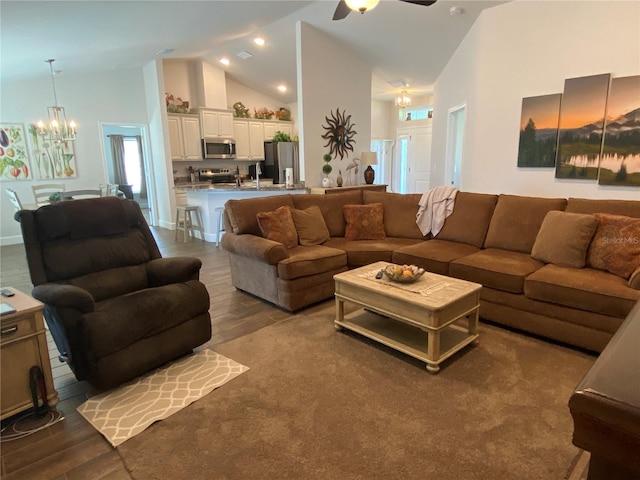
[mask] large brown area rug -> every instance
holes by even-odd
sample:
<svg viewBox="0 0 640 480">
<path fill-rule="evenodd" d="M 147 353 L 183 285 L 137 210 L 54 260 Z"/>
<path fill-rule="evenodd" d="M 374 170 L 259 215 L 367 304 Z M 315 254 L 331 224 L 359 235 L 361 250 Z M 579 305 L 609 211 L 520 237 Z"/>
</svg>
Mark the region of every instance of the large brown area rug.
<svg viewBox="0 0 640 480">
<path fill-rule="evenodd" d="M 333 330 L 333 304 L 328 304 L 214 348 L 218 352 L 250 367 L 249 371 L 162 422 L 157 423 L 117 448 L 133 479 L 341 479 L 500 480 L 565 479 L 579 451 L 571 442 L 572 423 L 567 403 L 573 389 L 595 361 L 591 355 L 482 323 L 480 343 L 447 361 L 438 375 L 430 375 L 422 363 L 354 334 Z"/>
</svg>

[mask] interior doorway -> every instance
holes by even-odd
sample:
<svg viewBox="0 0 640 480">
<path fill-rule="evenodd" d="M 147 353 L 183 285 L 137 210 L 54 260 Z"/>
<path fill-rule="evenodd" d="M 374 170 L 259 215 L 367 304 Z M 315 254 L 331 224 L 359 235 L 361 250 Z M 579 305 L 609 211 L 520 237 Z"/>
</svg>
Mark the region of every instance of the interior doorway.
<svg viewBox="0 0 640 480">
<path fill-rule="evenodd" d="M 147 125 L 125 125 L 101 123 L 103 155 L 108 183 L 118 184 L 121 190 L 127 197 L 136 201 L 140 206 L 149 225 L 156 225 L 156 206 L 152 165 L 150 160 L 147 129 Z"/>
<path fill-rule="evenodd" d="M 446 152 L 446 166 L 445 170 L 447 177 L 444 183 L 460 189 L 461 181 L 461 174 L 463 155 L 464 133 L 465 127 L 466 105 L 462 104 L 449 110 L 448 115 Z"/>
<path fill-rule="evenodd" d="M 430 187 L 432 128 L 431 124 L 416 127 L 397 129 L 397 146 L 395 154 L 392 179 L 392 191 L 399 193 L 425 193 Z"/>
</svg>

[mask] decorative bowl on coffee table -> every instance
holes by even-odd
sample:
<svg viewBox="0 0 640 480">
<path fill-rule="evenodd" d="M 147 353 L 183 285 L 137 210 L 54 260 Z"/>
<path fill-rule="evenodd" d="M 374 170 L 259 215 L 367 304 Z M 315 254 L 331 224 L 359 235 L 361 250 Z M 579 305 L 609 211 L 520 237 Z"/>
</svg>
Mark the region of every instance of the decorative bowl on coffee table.
<svg viewBox="0 0 640 480">
<path fill-rule="evenodd" d="M 390 281 L 401 283 L 410 283 L 415 281 L 425 273 L 425 270 L 414 265 L 396 265 L 392 264 L 385 267 L 383 272 Z"/>
</svg>

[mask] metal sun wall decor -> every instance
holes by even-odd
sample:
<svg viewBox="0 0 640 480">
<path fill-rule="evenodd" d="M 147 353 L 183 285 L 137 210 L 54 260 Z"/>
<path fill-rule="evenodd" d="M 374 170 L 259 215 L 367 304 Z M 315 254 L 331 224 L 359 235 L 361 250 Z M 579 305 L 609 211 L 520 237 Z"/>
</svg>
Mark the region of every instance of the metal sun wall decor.
<svg viewBox="0 0 640 480">
<path fill-rule="evenodd" d="M 602 146 L 602 139 L 607 98 L 610 80 L 610 74 L 603 74 L 565 80 L 564 93 L 562 98 L 560 115 L 559 138 L 556 161 L 556 178 L 591 180 L 597 180 Z"/>
<path fill-rule="evenodd" d="M 630 186 L 640 186 L 640 75 L 627 77 L 614 78 L 611 83 L 610 91 L 607 102 L 607 111 L 603 152 L 600 164 L 598 182 L 603 185 Z"/>
<path fill-rule="evenodd" d="M 520 138 L 518 156 L 518 167 L 536 168 L 555 167 L 556 147 L 558 136 L 559 113 L 562 94 L 552 94 L 533 97 L 523 98 L 520 131 Z"/>
<path fill-rule="evenodd" d="M 24 124 L 14 124 L 2 123 L 0 126 L 0 180 L 32 180 L 32 174 L 28 160 Z"/>
<path fill-rule="evenodd" d="M 341 161 L 347 155 L 349 151 L 353 152 L 354 148 L 354 137 L 357 132 L 352 128 L 356 125 L 351 123 L 351 115 L 346 116 L 346 110 L 341 113 L 337 107 L 335 115 L 331 110 L 331 118 L 324 117 L 328 125 L 321 126 L 326 132 L 320 136 L 328 142 L 323 146 L 330 148 L 329 153 L 335 158 L 339 157 Z"/>
</svg>

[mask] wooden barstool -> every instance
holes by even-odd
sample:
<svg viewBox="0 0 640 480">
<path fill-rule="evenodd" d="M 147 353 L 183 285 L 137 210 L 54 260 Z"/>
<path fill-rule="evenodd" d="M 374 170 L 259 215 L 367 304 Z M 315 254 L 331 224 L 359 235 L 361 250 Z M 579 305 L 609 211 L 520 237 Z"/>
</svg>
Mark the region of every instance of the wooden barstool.
<svg viewBox="0 0 640 480">
<path fill-rule="evenodd" d="M 185 244 L 189 235 L 194 236 L 195 238 L 194 230 L 200 232 L 201 238 L 204 242 L 205 240 L 202 219 L 199 206 L 185 205 L 176 205 L 176 223 L 175 240 L 178 240 L 178 230 L 181 230 L 185 233 L 183 234 Z M 194 225 L 192 214 L 195 214 L 197 224 Z M 181 211 L 183 214 L 182 226 L 180 221 Z"/>
<path fill-rule="evenodd" d="M 220 242 L 221 236 L 224 231 L 224 207 L 218 207 L 213 210 L 216 214 L 216 247 L 218 247 Z"/>
</svg>

